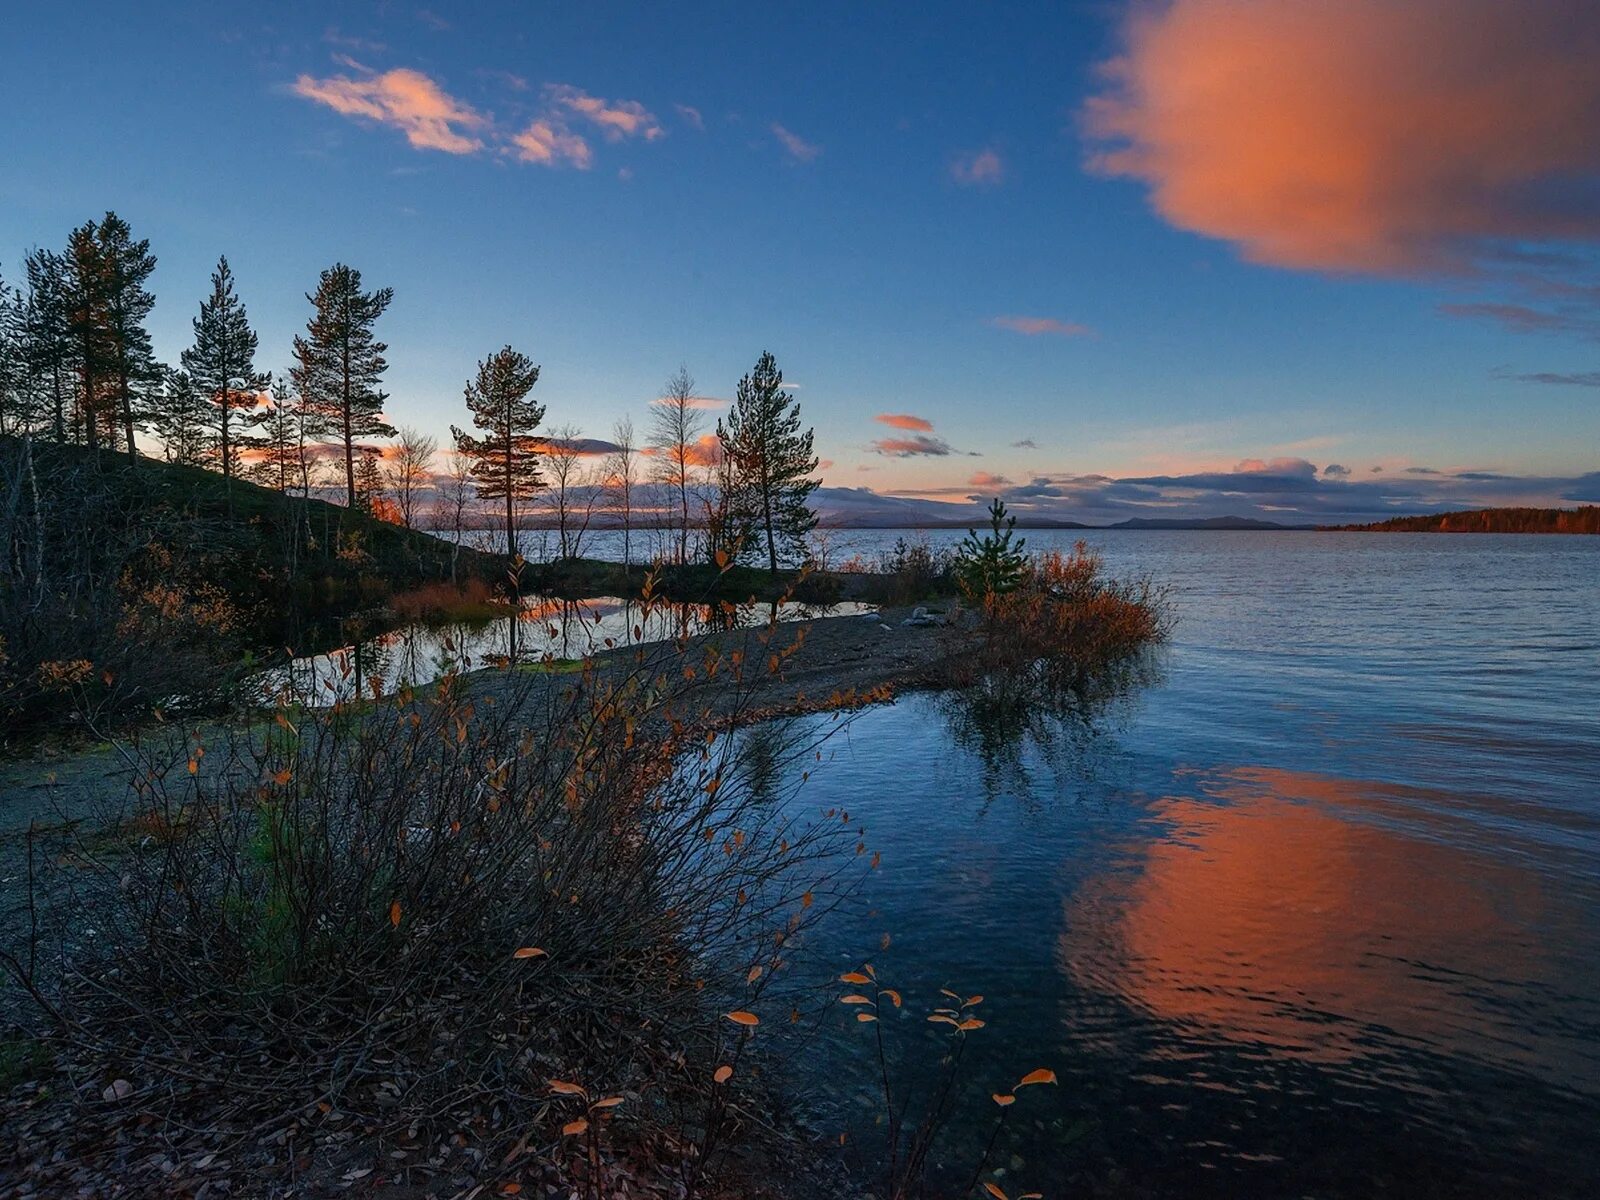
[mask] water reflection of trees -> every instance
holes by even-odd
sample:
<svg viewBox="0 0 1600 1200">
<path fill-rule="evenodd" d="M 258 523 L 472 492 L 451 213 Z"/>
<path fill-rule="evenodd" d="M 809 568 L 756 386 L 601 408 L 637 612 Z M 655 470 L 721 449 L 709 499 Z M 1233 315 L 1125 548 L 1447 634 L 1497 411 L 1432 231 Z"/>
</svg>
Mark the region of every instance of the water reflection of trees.
<svg viewBox="0 0 1600 1200">
<path fill-rule="evenodd" d="M 1124 726 L 1133 717 L 1141 691 L 1164 680 L 1165 657 L 1156 649 L 1102 668 L 1065 686 L 1048 683 L 1047 676 L 1003 671 L 982 674 L 966 686 L 941 693 L 939 703 L 953 742 L 982 761 L 985 802 L 1006 794 L 1028 801 L 1043 793 L 1035 778 L 1041 768 L 1058 777 L 1083 777 L 1106 735 Z"/>
</svg>

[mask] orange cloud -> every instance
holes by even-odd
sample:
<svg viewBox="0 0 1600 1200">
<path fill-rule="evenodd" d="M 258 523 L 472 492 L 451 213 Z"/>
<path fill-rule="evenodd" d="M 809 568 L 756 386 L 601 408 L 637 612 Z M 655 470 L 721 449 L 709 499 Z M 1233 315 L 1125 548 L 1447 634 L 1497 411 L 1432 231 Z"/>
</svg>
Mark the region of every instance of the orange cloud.
<svg viewBox="0 0 1600 1200">
<path fill-rule="evenodd" d="M 908 414 L 900 414 L 884 413 L 873 417 L 877 422 L 896 429 L 929 432 L 933 431 L 933 424 L 928 420 Z"/>
<path fill-rule="evenodd" d="M 1011 316 L 999 316 L 991 319 L 992 325 L 1028 336 L 1048 335 L 1070 337 L 1093 337 L 1094 331 L 1083 324 L 1047 317 Z"/>
<path fill-rule="evenodd" d="M 687 448 L 686 461 L 691 465 L 705 467 L 713 466 L 721 461 L 721 443 L 715 434 L 705 434 Z"/>
<path fill-rule="evenodd" d="M 586 140 L 558 123 L 545 118 L 538 118 L 511 138 L 517 157 L 522 161 L 548 166 L 570 165 L 580 170 L 587 170 L 592 164 L 592 151 Z"/>
<path fill-rule="evenodd" d="M 1009 486 L 1013 481 L 1006 476 L 985 471 L 979 471 L 972 474 L 967 482 L 969 486 L 975 488 L 995 488 Z"/>
<path fill-rule="evenodd" d="M 599 127 L 607 141 L 618 141 L 639 135 L 648 141 L 664 136 L 664 131 L 656 117 L 636 101 L 623 100 L 609 101 L 590 95 L 578 88 L 565 84 L 548 84 L 543 91 L 547 103 L 565 110 Z"/>
<path fill-rule="evenodd" d="M 790 156 L 798 162 L 809 163 L 819 157 L 823 149 L 818 145 L 807 142 L 780 124 L 774 123 L 769 127 Z"/>
<path fill-rule="evenodd" d="M 974 154 L 956 159 L 951 165 L 951 175 L 956 182 L 969 186 L 995 186 L 1003 181 L 1005 172 L 1004 164 L 998 152 L 992 149 L 985 149 Z"/>
<path fill-rule="evenodd" d="M 293 93 L 332 108 L 343 115 L 370 120 L 400 129 L 413 147 L 455 154 L 471 154 L 483 148 L 483 140 L 473 132 L 487 126 L 486 118 L 447 93 L 427 75 L 411 69 L 401 68 L 363 77 L 333 76 L 322 80 L 301 74 L 292 86 Z"/>
<path fill-rule="evenodd" d="M 1179 228 L 1234 242 L 1249 261 L 1295 268 L 1397 274 L 1463 270 L 1492 259 L 1506 241 L 1600 240 L 1600 208 L 1591 201 L 1600 175 L 1600 17 L 1590 0 L 1342 0 L 1291 4 L 1246 0 L 1174 0 L 1157 6 L 1137 6 L 1124 27 L 1124 50 L 1100 69 L 1106 84 L 1081 113 L 1086 133 L 1098 144 L 1088 160 L 1093 170 L 1146 182 L 1157 213 Z"/>
</svg>

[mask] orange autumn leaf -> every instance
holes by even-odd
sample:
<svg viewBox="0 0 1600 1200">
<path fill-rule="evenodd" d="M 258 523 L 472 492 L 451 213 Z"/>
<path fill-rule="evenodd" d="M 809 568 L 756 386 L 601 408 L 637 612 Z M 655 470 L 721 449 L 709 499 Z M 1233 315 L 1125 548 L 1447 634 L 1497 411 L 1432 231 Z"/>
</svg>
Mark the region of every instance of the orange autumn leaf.
<svg viewBox="0 0 1600 1200">
<path fill-rule="evenodd" d="M 966 1031 L 978 1029 L 984 1027 L 985 1022 L 979 1019 L 974 1018 L 970 1018 L 959 1023 L 957 1028 L 962 1031 Z"/>
<path fill-rule="evenodd" d="M 838 977 L 841 982 L 856 984 L 865 984 L 870 982 L 867 976 L 857 972 L 848 972 Z"/>
<path fill-rule="evenodd" d="M 586 1132 L 589 1126 L 587 1119 L 579 1118 L 562 1126 L 562 1136 L 573 1136 L 580 1135 Z"/>
<path fill-rule="evenodd" d="M 728 1065 L 724 1065 L 717 1068 L 713 1076 L 714 1082 L 720 1084 L 725 1083 L 733 1076 L 733 1068 Z"/>
<path fill-rule="evenodd" d="M 747 983 L 753 983 L 763 974 L 763 968 L 760 964 L 751 968 L 747 975 Z"/>
<path fill-rule="evenodd" d="M 875 1003 L 872 999 L 864 995 L 858 994 L 850 994 L 841 998 L 841 1003 L 848 1004 L 864 1004 L 869 1005 Z"/>
<path fill-rule="evenodd" d="M 517 949 L 513 955 L 514 959 L 522 960 L 547 956 L 547 952 L 541 948 L 528 946 Z"/>
<path fill-rule="evenodd" d="M 984 1187 L 987 1192 L 998 1200 L 1009 1200 L 1005 1192 L 997 1185 L 992 1182 L 985 1182 Z"/>
<path fill-rule="evenodd" d="M 596 1110 L 613 1108 L 620 1105 L 624 1102 L 624 1097 L 620 1096 L 611 1096 L 595 1102 L 591 1105 L 591 1111 Z"/>
<path fill-rule="evenodd" d="M 991 1098 L 998 1106 L 1003 1107 L 1009 1106 L 1015 1102 L 1015 1096 L 1012 1094 L 993 1094 Z"/>
<path fill-rule="evenodd" d="M 759 1025 L 759 1018 L 753 1013 L 742 1010 L 737 1010 L 725 1014 L 726 1018 L 736 1024 L 746 1027 L 753 1027 Z"/>
<path fill-rule="evenodd" d="M 882 994 L 889 997 L 895 1008 L 902 1008 L 902 998 L 899 992 L 894 989 L 884 989 Z"/>
<path fill-rule="evenodd" d="M 392 926 L 398 928 L 401 921 L 402 910 L 400 901 L 396 900 L 391 903 L 389 914 L 389 918 Z"/>
<path fill-rule="evenodd" d="M 860 1012 L 855 1015 L 858 1022 L 872 1022 L 878 1020 L 874 1014 L 865 1012 Z"/>
<path fill-rule="evenodd" d="M 1040 1084 L 1057 1084 L 1057 1078 L 1055 1072 L 1049 1069 L 1037 1069 L 1024 1076 L 1017 1086 L 1019 1087 Z"/>
<path fill-rule="evenodd" d="M 569 1095 L 586 1096 L 586 1090 L 579 1084 L 567 1081 L 553 1079 L 548 1082 L 552 1091 L 562 1095 Z"/>
</svg>

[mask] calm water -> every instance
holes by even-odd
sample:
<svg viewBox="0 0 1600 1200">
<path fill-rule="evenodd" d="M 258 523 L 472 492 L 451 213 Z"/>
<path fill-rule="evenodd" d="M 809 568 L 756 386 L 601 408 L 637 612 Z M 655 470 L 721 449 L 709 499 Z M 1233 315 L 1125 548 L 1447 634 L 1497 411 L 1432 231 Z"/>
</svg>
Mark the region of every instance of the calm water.
<svg viewBox="0 0 1600 1200">
<path fill-rule="evenodd" d="M 1022 1092 L 1004 1154 L 1007 1190 L 1064 1195 L 1595 1195 L 1600 1178 L 1600 539 L 1475 536 L 1121 532 L 1090 535 L 1114 569 L 1143 571 L 1174 585 L 1180 625 L 1153 685 L 1044 741 L 972 743 L 950 701 L 918 697 L 861 716 L 812 776 L 803 804 L 848 807 L 884 858 L 858 907 L 819 935 L 839 971 L 868 960 L 907 997 L 902 1017 L 886 1029 L 913 1082 L 924 1078 L 941 1028 L 923 1020 L 942 986 L 986 996 L 970 1053 L 975 1118 L 993 1116 L 987 1096 L 1036 1066 L 1055 1068 L 1061 1085 Z M 867 1031 L 841 1015 L 809 1055 L 825 1096 L 810 1118 L 827 1131 L 866 1124 L 843 1078 L 867 1084 Z M 1077 535 L 1029 534 L 1037 548 Z"/>
</svg>

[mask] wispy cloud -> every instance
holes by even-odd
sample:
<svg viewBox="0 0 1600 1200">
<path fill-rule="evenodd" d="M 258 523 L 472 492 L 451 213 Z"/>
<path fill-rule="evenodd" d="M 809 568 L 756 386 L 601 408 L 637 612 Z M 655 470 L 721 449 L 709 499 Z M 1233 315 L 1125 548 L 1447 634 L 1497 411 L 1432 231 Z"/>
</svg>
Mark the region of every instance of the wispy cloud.
<svg viewBox="0 0 1600 1200">
<path fill-rule="evenodd" d="M 875 416 L 874 420 L 879 423 L 897 429 L 915 431 L 929 432 L 933 431 L 933 424 L 928 420 L 909 414 L 882 413 Z"/>
<path fill-rule="evenodd" d="M 822 146 L 806 141 L 779 123 L 775 122 L 770 125 L 771 131 L 794 161 L 805 163 L 813 162 L 822 152 Z"/>
<path fill-rule="evenodd" d="M 581 135 L 575 134 L 559 122 L 539 117 L 510 138 L 516 157 L 525 162 L 548 166 L 569 165 L 585 171 L 592 165 L 593 158 L 592 149 Z"/>
<path fill-rule="evenodd" d="M 1570 373 L 1542 372 L 1519 374 L 1497 374 L 1498 378 L 1512 379 L 1517 381 L 1550 385 L 1600 388 L 1600 371 Z"/>
<path fill-rule="evenodd" d="M 641 137 L 648 142 L 663 136 L 665 132 L 656 117 L 638 101 L 624 100 L 609 101 L 589 94 L 571 84 L 546 84 L 543 93 L 546 103 L 555 109 L 564 111 L 599 128 L 606 139 L 614 142 L 633 137 Z"/>
<path fill-rule="evenodd" d="M 992 489 L 1011 485 L 1013 481 L 1004 475 L 991 473 L 986 471 L 980 471 L 972 473 L 968 480 L 968 486 L 981 489 Z"/>
<path fill-rule="evenodd" d="M 1095 332 L 1088 326 L 1075 322 L 1049 317 L 1023 316 L 996 316 L 989 322 L 996 327 L 1029 336 L 1093 337 Z"/>
<path fill-rule="evenodd" d="M 1600 338 L 1600 317 L 1590 313 L 1537 309 L 1524 304 L 1484 302 L 1480 303 L 1445 303 L 1438 306 L 1440 313 L 1455 317 L 1489 319 L 1517 333 L 1573 333 Z"/>
<path fill-rule="evenodd" d="M 674 104 L 674 109 L 685 122 L 698 131 L 704 131 L 705 125 L 702 113 L 698 108 L 684 104 Z"/>
<path fill-rule="evenodd" d="M 378 73 L 345 56 L 335 56 L 356 74 L 318 78 L 301 74 L 290 88 L 297 95 L 324 105 L 345 116 L 398 128 L 413 147 L 464 155 L 492 148 L 526 163 L 586 170 L 594 164 L 594 151 L 588 139 L 572 127 L 577 121 L 593 127 L 608 143 L 634 139 L 652 142 L 666 134 L 657 118 L 639 101 L 598 98 L 571 84 L 545 84 L 538 114 L 515 129 L 503 128 L 468 103 L 449 94 L 441 84 L 418 70 L 398 68 Z M 527 90 L 527 80 L 500 71 L 491 75 L 516 90 Z"/>
<path fill-rule="evenodd" d="M 965 186 L 990 187 L 996 186 L 1003 182 L 1005 175 L 1004 163 L 998 151 L 990 147 L 974 153 L 956 158 L 950 165 L 950 174 L 955 181 Z"/>
<path fill-rule="evenodd" d="M 337 75 L 322 79 L 301 74 L 291 87 L 295 94 L 328 107 L 343 115 L 400 129 L 413 147 L 455 154 L 470 154 L 485 148 L 481 133 L 488 128 L 488 120 L 471 106 L 449 95 L 438 83 L 419 71 L 398 67 L 382 73 L 357 76 Z"/>
<path fill-rule="evenodd" d="M 1038 444 L 1033 438 L 1028 437 L 1012 442 L 1011 446 L 1015 448 L 1038 449 Z"/>
</svg>

